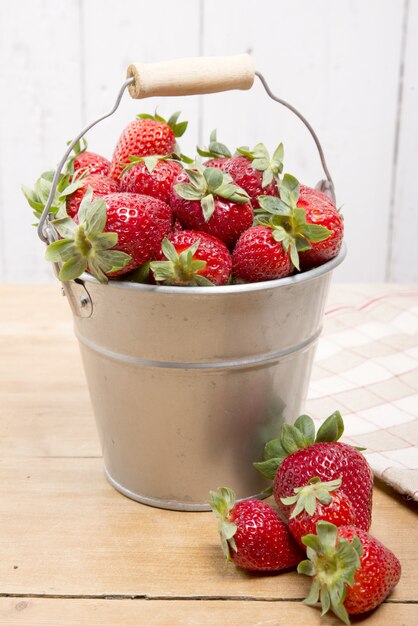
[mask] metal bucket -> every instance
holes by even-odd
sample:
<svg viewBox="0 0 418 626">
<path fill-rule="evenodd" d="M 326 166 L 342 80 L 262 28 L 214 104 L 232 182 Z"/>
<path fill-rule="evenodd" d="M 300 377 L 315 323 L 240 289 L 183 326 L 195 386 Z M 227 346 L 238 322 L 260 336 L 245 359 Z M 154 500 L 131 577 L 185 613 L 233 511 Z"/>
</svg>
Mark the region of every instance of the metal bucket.
<svg viewBox="0 0 418 626">
<path fill-rule="evenodd" d="M 66 290 L 73 304 L 76 334 L 78 338 L 102 447 L 107 478 L 116 489 L 139 502 L 168 509 L 189 510 L 206 510 L 209 490 L 225 484 L 233 488 L 239 497 L 259 496 L 268 483 L 252 468 L 252 462 L 261 458 L 264 442 L 277 434 L 283 421 L 292 420 L 301 412 L 306 396 L 316 344 L 321 330 L 324 307 L 333 268 L 341 262 L 345 253 L 341 252 L 339 256 L 321 267 L 293 277 L 261 283 L 213 288 L 180 288 L 117 282 L 101 285 L 88 275 L 76 283 L 66 283 Z"/>
<path fill-rule="evenodd" d="M 106 475 L 114 487 L 127 496 L 145 504 L 176 510 L 208 510 L 208 491 L 223 484 L 233 488 L 239 498 L 261 496 L 267 482 L 252 468 L 252 462 L 260 458 L 265 441 L 275 436 L 284 420 L 292 420 L 300 413 L 306 396 L 316 343 L 321 330 L 322 317 L 332 271 L 345 258 L 344 248 L 335 259 L 320 267 L 292 277 L 261 283 L 220 287 L 167 287 L 112 281 L 103 286 L 89 275 L 62 285 L 74 313 L 76 334 L 79 342 L 103 451 Z M 38 225 L 38 236 L 47 244 L 57 239 L 50 211 L 56 191 L 59 175 L 76 143 L 95 125 L 115 112 L 127 87 L 132 97 L 184 95 L 250 88 L 257 76 L 270 97 L 291 110 L 305 124 L 316 144 L 326 178 L 316 185 L 335 201 L 334 187 L 319 140 L 310 124 L 292 105 L 273 95 L 264 77 L 255 71 L 248 54 L 234 57 L 178 60 L 156 64 L 131 66 L 112 110 L 85 127 L 68 147 L 57 168 L 48 200 Z"/>
</svg>

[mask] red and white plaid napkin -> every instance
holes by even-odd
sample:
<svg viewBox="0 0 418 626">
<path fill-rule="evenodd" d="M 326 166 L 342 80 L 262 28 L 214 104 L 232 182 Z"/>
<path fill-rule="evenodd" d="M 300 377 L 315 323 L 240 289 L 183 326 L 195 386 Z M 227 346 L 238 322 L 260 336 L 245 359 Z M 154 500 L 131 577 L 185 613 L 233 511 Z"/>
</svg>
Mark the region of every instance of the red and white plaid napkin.
<svg viewBox="0 0 418 626">
<path fill-rule="evenodd" d="M 365 455 L 375 475 L 391 485 L 397 490 L 418 501 L 418 289 L 405 286 L 337 286 L 332 289 L 325 315 L 324 331 L 319 343 L 307 403 L 307 410 L 319 423 L 337 408 L 343 414 L 345 425 L 344 441 L 366 448 Z"/>
</svg>

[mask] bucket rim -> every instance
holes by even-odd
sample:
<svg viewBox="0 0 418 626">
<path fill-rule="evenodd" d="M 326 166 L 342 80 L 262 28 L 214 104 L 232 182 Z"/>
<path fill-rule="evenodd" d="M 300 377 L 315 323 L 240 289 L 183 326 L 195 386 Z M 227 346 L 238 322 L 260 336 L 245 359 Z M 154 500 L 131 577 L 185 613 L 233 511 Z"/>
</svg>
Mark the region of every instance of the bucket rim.
<svg viewBox="0 0 418 626">
<path fill-rule="evenodd" d="M 209 286 L 192 286 L 194 287 L 180 286 L 153 285 L 142 283 L 138 283 L 120 280 L 111 280 L 106 284 L 101 284 L 91 275 L 87 273 L 83 273 L 78 280 L 85 282 L 92 283 L 104 288 L 114 288 L 145 292 L 184 295 L 199 295 L 234 294 L 272 289 L 282 287 L 303 283 L 320 277 L 328 273 L 340 265 L 345 258 L 347 253 L 347 247 L 344 241 L 342 246 L 337 256 L 336 256 L 329 261 L 317 267 L 307 271 L 287 277 L 266 281 L 239 284 L 208 287 Z"/>
</svg>

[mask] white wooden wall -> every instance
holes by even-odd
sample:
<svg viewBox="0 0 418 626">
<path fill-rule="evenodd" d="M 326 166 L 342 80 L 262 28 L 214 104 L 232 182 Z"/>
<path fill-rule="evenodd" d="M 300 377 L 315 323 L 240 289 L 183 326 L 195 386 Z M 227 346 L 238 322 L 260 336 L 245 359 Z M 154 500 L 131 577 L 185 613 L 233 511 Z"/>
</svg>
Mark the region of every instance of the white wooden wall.
<svg viewBox="0 0 418 626">
<path fill-rule="evenodd" d="M 0 52 L 1 74 L 0 122 L 0 282 L 51 282 L 53 278 L 33 229 L 31 212 L 19 190 L 22 182 L 31 185 L 40 172 L 58 162 L 70 138 L 87 122 L 111 107 L 129 62 L 137 60 L 148 62 L 184 56 L 235 54 L 250 50 L 257 68 L 265 74 L 274 92 L 297 106 L 313 124 L 322 140 L 344 212 L 349 256 L 335 276 L 340 281 L 418 281 L 418 205 L 415 181 L 418 173 L 418 0 L 263 0 L 158 0 L 22 0 L 15 2 L 0 1 Z M 286 153 L 286 169 L 311 186 L 322 176 L 313 142 L 292 114 L 267 99 L 259 83 L 250 91 L 191 98 L 138 102 L 126 97 L 118 113 L 89 134 L 89 147 L 110 157 L 119 132 L 138 111 L 152 111 L 158 103 L 162 115 L 181 108 L 191 125 L 182 145 L 187 154 L 217 126 L 220 139 L 233 146 L 263 141 L 271 148 L 283 140 Z"/>
</svg>

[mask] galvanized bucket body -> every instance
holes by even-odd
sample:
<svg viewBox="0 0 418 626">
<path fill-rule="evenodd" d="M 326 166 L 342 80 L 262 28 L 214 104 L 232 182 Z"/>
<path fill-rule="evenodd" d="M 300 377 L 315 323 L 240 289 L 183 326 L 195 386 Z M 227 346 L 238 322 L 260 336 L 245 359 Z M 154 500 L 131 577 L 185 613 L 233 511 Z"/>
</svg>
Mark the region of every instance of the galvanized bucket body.
<svg viewBox="0 0 418 626">
<path fill-rule="evenodd" d="M 301 412 L 307 391 L 316 343 L 321 329 L 324 308 L 332 270 L 345 256 L 343 251 L 338 257 L 321 267 L 293 277 L 269 282 L 223 287 L 178 288 L 117 282 L 101 285 L 86 274 L 80 283 L 65 283 L 75 314 L 75 330 L 80 343 L 85 370 L 103 451 L 106 476 L 119 491 L 140 502 L 169 509 L 188 510 L 207 510 L 208 491 L 224 484 L 233 488 L 239 498 L 259 495 L 268 483 L 252 468 L 252 462 L 261 458 L 264 442 L 277 435 L 283 421 L 292 421 Z"/>
</svg>

